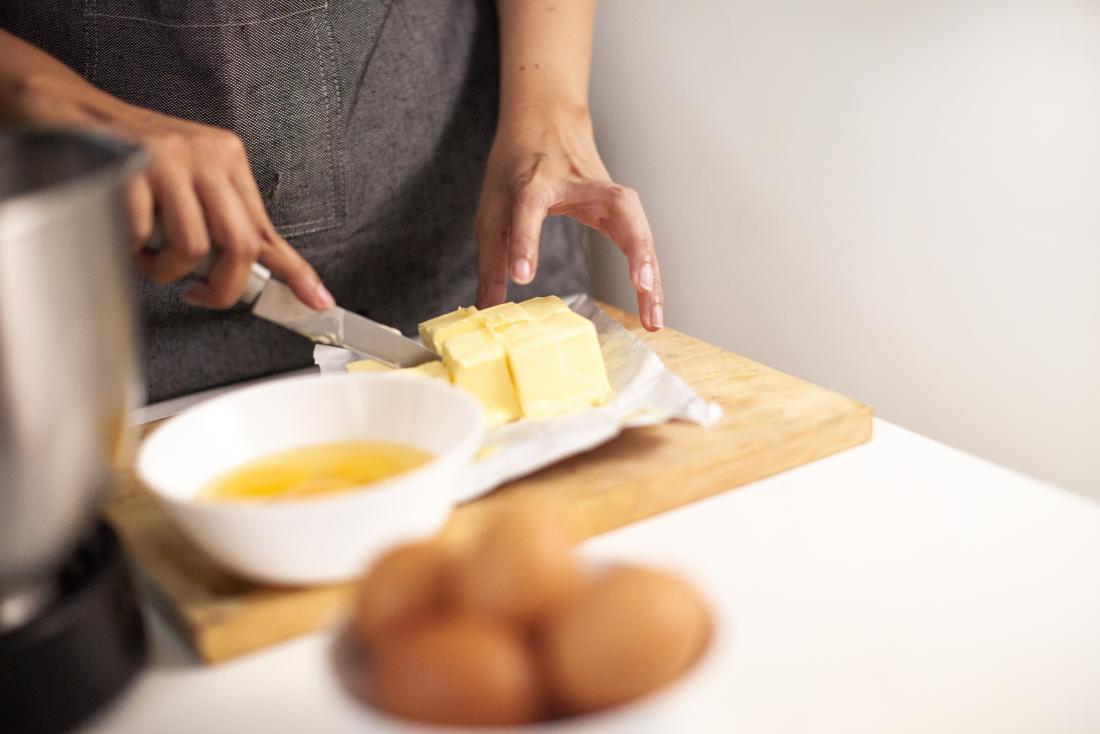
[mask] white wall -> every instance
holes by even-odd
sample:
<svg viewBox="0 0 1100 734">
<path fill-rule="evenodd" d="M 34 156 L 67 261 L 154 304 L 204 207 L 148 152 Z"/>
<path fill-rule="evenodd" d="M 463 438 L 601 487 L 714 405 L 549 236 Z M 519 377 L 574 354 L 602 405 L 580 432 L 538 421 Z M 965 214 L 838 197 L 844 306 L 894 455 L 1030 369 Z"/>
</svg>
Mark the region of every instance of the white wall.
<svg viewBox="0 0 1100 734">
<path fill-rule="evenodd" d="M 664 270 L 669 325 L 870 403 L 881 417 L 1051 482 L 1100 496 L 1100 3 L 1002 0 L 774 0 L 676 3 L 658 0 L 604 0 L 599 10 L 591 97 L 601 150 L 616 179 L 639 189 L 651 220 Z M 597 292 L 614 303 L 632 304 L 619 258 L 606 246 L 596 249 Z"/>
</svg>

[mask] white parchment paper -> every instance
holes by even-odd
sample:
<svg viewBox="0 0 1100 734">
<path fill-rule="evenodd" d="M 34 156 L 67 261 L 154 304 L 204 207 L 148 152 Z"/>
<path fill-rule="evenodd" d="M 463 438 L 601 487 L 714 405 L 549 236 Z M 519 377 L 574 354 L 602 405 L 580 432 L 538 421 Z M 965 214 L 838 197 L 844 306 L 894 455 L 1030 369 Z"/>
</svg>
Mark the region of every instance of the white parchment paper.
<svg viewBox="0 0 1100 734">
<path fill-rule="evenodd" d="M 583 452 L 609 440 L 625 429 L 678 419 L 706 426 L 712 425 L 722 416 L 721 408 L 696 394 L 680 376 L 668 369 L 648 346 L 604 312 L 587 295 L 579 294 L 563 299 L 574 311 L 591 319 L 595 324 L 614 397 L 607 405 L 553 418 L 539 419 L 522 419 L 495 427 L 488 431 L 479 459 L 469 467 L 469 473 L 456 495 L 456 501 L 462 501 L 482 495 L 499 485 L 575 454 Z M 313 358 L 323 372 L 346 371 L 346 364 L 362 358 L 349 350 L 321 345 L 316 345 Z"/>
</svg>

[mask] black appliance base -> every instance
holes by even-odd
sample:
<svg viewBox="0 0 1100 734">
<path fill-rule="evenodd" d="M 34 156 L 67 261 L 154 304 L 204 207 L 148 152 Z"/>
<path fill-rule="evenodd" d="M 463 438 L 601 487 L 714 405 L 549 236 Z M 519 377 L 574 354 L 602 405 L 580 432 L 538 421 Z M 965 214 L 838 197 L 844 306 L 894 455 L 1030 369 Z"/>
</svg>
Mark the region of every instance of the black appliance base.
<svg viewBox="0 0 1100 734">
<path fill-rule="evenodd" d="M 145 662 L 145 642 L 141 615 L 118 540 L 108 524 L 101 522 L 78 548 L 58 574 L 58 597 L 29 623 L 0 636 L 0 734 L 40 734 L 65 731 L 91 716 L 122 690 Z"/>
</svg>

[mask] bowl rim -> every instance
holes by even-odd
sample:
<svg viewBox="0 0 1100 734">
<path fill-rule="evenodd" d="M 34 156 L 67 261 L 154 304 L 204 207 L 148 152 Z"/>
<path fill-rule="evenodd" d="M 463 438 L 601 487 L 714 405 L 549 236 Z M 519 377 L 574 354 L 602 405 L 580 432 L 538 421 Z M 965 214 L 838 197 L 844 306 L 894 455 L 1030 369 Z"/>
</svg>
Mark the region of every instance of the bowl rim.
<svg viewBox="0 0 1100 734">
<path fill-rule="evenodd" d="M 398 491 L 408 493 L 410 481 L 441 471 L 443 464 L 460 457 L 454 492 L 440 493 L 440 500 L 453 504 L 465 470 L 477 449 L 483 443 L 486 428 L 481 410 L 472 397 L 455 388 L 416 376 L 379 373 L 321 373 L 283 377 L 227 392 L 204 401 L 164 420 L 141 440 L 134 463 L 134 473 L 141 484 L 160 501 L 188 510 L 231 515 L 272 517 L 277 515 L 309 513 L 329 513 L 340 508 L 349 508 L 381 501 Z M 405 384 L 417 384 L 419 389 L 435 392 L 467 413 L 470 420 L 470 431 L 446 450 L 435 454 L 424 464 L 390 477 L 327 495 L 274 502 L 232 502 L 202 501 L 197 498 L 198 489 L 186 497 L 178 497 L 163 489 L 150 474 L 148 453 L 166 439 L 166 433 L 201 412 L 222 407 L 226 403 L 254 393 L 281 390 L 285 385 L 335 380 L 352 380 L 383 383 L 397 380 Z M 417 492 L 418 499 L 422 499 L 425 491 Z M 315 445 L 303 442 L 300 446 Z"/>
</svg>

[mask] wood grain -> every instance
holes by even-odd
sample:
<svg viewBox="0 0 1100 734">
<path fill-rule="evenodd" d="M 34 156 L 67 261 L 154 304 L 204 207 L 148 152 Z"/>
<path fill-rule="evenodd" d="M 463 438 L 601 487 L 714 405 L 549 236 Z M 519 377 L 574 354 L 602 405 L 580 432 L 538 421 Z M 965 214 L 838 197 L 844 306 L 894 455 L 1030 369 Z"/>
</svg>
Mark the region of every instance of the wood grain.
<svg viewBox="0 0 1100 734">
<path fill-rule="evenodd" d="M 464 544 L 496 510 L 515 502 L 535 499 L 555 506 L 576 539 L 583 539 L 868 441 L 871 434 L 871 410 L 865 405 L 672 330 L 647 335 L 634 317 L 607 307 L 609 313 L 648 342 L 665 363 L 704 396 L 721 404 L 725 417 L 711 429 L 678 423 L 629 430 L 611 442 L 514 482 L 456 509 L 441 534 L 448 543 Z M 214 663 L 330 624 L 344 610 L 350 585 L 292 589 L 267 588 L 243 581 L 220 569 L 178 532 L 128 467 L 124 467 L 108 505 L 108 515 L 119 530 L 154 599 L 203 660 Z"/>
</svg>

